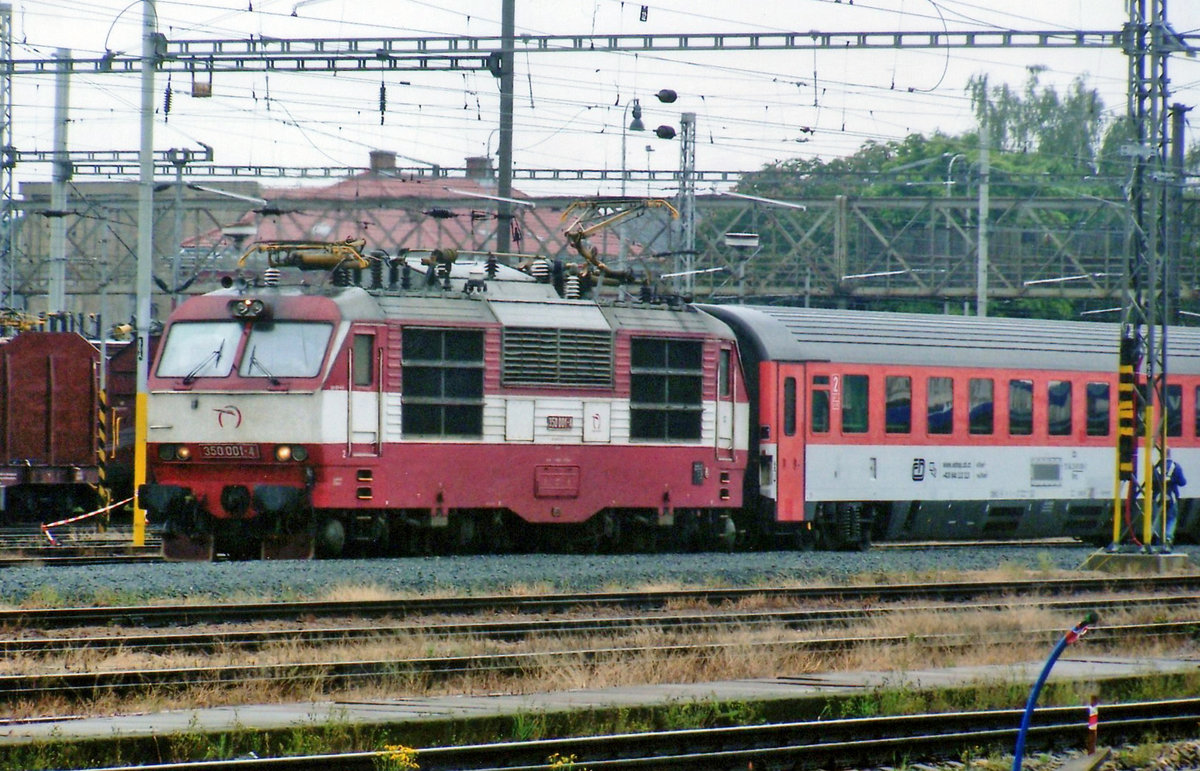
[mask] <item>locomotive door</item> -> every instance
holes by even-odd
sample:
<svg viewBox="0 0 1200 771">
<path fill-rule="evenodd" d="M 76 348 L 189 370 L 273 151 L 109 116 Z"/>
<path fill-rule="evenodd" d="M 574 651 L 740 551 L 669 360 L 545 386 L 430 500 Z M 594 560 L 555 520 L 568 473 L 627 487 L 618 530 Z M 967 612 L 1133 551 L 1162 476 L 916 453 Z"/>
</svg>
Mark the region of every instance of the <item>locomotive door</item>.
<svg viewBox="0 0 1200 771">
<path fill-rule="evenodd" d="M 804 483 L 805 479 L 805 388 L 806 368 L 804 364 L 780 362 L 778 366 L 775 393 L 777 401 L 775 412 L 777 418 L 773 430 L 776 440 L 776 517 L 778 521 L 801 521 L 805 519 Z"/>
<path fill-rule="evenodd" d="M 736 384 L 734 380 L 733 353 L 732 346 L 721 346 L 718 355 L 716 426 L 716 457 L 721 460 L 734 460 L 735 417 L 735 402 Z"/>
<path fill-rule="evenodd" d="M 347 447 L 349 455 L 378 455 L 381 450 L 382 439 L 383 395 L 382 347 L 377 344 L 375 329 L 361 329 L 353 331 L 351 344 L 348 354 L 348 382 Z"/>
</svg>

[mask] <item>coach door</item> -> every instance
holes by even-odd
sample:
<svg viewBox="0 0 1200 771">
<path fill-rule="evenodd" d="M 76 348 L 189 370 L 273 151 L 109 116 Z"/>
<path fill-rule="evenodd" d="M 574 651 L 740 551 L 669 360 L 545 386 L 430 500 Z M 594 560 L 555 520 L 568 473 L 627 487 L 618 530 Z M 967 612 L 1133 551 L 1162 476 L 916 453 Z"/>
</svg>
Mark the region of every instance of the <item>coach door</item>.
<svg viewBox="0 0 1200 771">
<path fill-rule="evenodd" d="M 716 429 L 716 457 L 721 460 L 733 460 L 735 453 L 734 439 L 736 414 L 735 405 L 736 384 L 734 378 L 735 371 L 732 346 L 727 345 L 720 347 L 718 355 Z"/>
<path fill-rule="evenodd" d="M 778 521 L 800 521 L 804 519 L 805 430 L 805 386 L 806 368 L 802 363 L 779 363 L 777 372 L 776 405 L 777 424 L 772 427 L 776 433 L 777 460 L 776 465 L 777 517 Z"/>
<path fill-rule="evenodd" d="M 382 350 L 375 328 L 357 328 L 352 331 L 348 360 L 348 429 L 347 450 L 349 455 L 378 455 L 381 449 L 382 427 L 383 376 L 382 367 Z"/>
</svg>

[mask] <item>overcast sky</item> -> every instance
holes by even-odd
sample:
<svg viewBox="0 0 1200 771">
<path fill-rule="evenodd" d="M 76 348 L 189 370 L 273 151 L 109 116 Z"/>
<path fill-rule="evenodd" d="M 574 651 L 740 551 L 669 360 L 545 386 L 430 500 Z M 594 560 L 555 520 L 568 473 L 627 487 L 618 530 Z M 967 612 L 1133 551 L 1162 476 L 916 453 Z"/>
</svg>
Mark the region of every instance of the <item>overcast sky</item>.
<svg viewBox="0 0 1200 771">
<path fill-rule="evenodd" d="M 1127 59 L 1116 49 L 846 51 L 639 53 L 533 52 L 516 55 L 514 165 L 519 168 L 622 168 L 622 129 L 631 99 L 640 98 L 647 126 L 677 125 L 681 111 L 697 115 L 696 168 L 704 170 L 750 170 L 790 157 L 832 157 L 852 153 L 865 142 L 898 139 L 915 132 L 959 133 L 974 126 L 964 86 L 972 75 L 987 74 L 992 84 L 1024 85 L 1028 65 L 1045 65 L 1042 81 L 1063 88 L 1079 75 L 1100 92 L 1111 116 L 1125 113 Z M 166 74 L 156 79 L 155 149 L 212 145 L 218 163 L 290 166 L 364 166 L 370 149 L 395 150 L 401 165 L 463 166 L 465 157 L 497 153 L 498 83 L 489 73 L 427 72 L 298 74 L 216 73 L 211 99 L 192 98 L 190 79 L 171 76 L 171 113 L 162 114 Z M 741 0 L 662 0 L 644 3 L 617 0 L 516 0 L 517 33 L 562 35 L 915 30 L 1118 30 L 1127 19 L 1125 3 L 1114 0 L 937 0 Z M 499 36 L 501 0 L 158 0 L 159 29 L 171 39 L 456 36 Z M 92 58 L 106 49 L 139 53 L 143 3 L 136 0 L 17 0 L 12 4 L 15 59 L 49 59 L 59 46 Z M 71 80 L 69 142 L 72 150 L 138 149 L 139 79 L 131 75 L 77 75 Z M 51 150 L 55 90 L 52 76 L 19 75 L 14 79 L 13 140 L 19 150 Z M 678 169 L 679 143 L 627 132 L 624 165 L 633 169 Z M 1200 59 L 1177 55 L 1171 59 L 1172 102 L 1200 104 Z M 1200 30 L 1200 2 L 1171 3 L 1170 23 L 1180 33 Z M 17 169 L 19 181 L 49 179 L 50 167 L 25 163 Z M 588 194 L 605 191 L 559 185 L 530 192 Z M 680 93 L 675 105 L 660 105 L 651 95 L 665 87 Z M 380 116 L 380 85 L 386 90 L 386 109 Z"/>
</svg>

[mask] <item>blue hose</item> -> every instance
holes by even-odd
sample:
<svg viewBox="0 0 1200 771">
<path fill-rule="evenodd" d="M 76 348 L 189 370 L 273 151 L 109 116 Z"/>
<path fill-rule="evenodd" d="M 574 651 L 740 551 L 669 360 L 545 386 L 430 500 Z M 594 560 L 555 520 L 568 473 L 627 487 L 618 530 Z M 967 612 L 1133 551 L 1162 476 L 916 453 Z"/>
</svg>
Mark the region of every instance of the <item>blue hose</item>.
<svg viewBox="0 0 1200 771">
<path fill-rule="evenodd" d="M 1077 625 L 1070 630 L 1059 640 L 1046 662 L 1029 695 L 1018 733 L 1014 752 L 1013 771 L 1021 771 L 1024 751 L 1025 739 L 1039 694 L 1053 666 L 1067 646 L 1079 639 L 1098 618 L 1096 612 L 1091 612 Z"/>
</svg>

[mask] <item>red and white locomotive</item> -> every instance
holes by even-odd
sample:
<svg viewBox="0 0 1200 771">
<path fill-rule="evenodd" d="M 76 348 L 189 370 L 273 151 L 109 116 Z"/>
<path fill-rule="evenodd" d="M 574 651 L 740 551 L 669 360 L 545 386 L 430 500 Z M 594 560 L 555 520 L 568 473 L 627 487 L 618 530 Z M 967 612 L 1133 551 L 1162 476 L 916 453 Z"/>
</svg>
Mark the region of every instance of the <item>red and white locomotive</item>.
<svg viewBox="0 0 1200 771">
<path fill-rule="evenodd" d="M 864 548 L 874 539 L 1012 538 L 1066 535 L 1106 543 L 1112 529 L 1118 330 L 1103 324 L 657 302 L 653 296 L 586 299 L 588 275 L 567 275 L 546 261 L 523 270 L 450 252 L 365 258 L 351 248 L 279 243 L 262 246 L 269 269 L 181 304 L 172 315 L 151 374 L 148 427 L 151 480 L 139 493 L 172 558 L 208 559 L 214 555 L 292 557 L 360 551 L 713 548 L 735 545 Z M 1173 329 L 1169 433 L 1183 467 L 1197 465 L 1200 334 Z M 1198 528 L 1188 499 L 1181 507 L 1180 539 Z"/>
<path fill-rule="evenodd" d="M 747 527 L 740 521 L 749 413 L 733 335 L 723 323 L 693 308 L 633 302 L 603 303 L 560 297 L 547 264 L 545 280 L 489 260 L 455 259 L 450 253 L 373 260 L 368 289 L 349 282 L 342 254 L 291 244 L 268 251 L 269 277 L 189 299 L 172 314 L 151 376 L 148 425 L 152 480 L 140 499 L 163 529 L 166 554 L 176 558 L 209 558 L 216 552 L 275 557 L 341 553 L 347 544 L 374 549 L 521 549 L 573 544 L 589 549 L 655 546 L 660 539 L 712 547 Z M 315 285 L 285 281 L 278 265 L 320 266 Z"/>
</svg>

